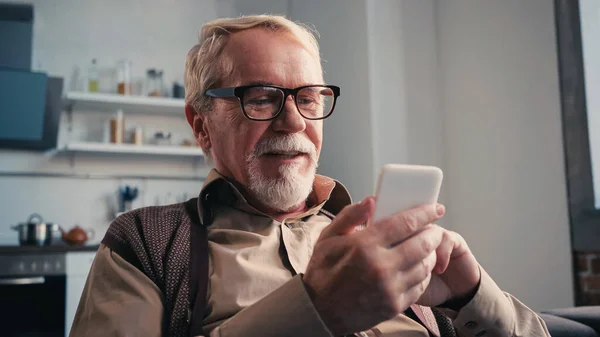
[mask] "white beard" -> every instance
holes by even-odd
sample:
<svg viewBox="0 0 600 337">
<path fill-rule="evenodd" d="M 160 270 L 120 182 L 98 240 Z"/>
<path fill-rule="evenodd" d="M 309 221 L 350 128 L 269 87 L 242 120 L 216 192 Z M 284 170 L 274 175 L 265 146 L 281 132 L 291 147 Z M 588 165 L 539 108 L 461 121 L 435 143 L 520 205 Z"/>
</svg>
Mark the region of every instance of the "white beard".
<svg viewBox="0 0 600 337">
<path fill-rule="evenodd" d="M 246 169 L 248 174 L 249 184 L 248 188 L 253 195 L 261 204 L 279 211 L 287 211 L 305 201 L 311 192 L 316 172 L 318 159 L 314 145 L 305 138 L 299 135 L 288 135 L 280 137 L 265 139 L 257 144 L 253 153 L 248 156 Z M 299 163 L 284 164 L 279 167 L 280 178 L 269 178 L 264 176 L 260 169 L 258 159 L 261 154 L 277 150 L 278 151 L 296 151 L 308 154 L 309 160 L 309 165 L 306 173 L 299 172 L 301 168 Z"/>
</svg>

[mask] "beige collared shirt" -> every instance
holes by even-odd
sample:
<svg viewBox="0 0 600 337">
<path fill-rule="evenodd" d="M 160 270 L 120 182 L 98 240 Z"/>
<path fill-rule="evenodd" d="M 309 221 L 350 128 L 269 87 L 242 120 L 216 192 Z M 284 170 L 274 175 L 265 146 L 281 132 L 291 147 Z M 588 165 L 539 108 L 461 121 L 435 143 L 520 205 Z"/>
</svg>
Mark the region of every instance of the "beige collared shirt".
<svg viewBox="0 0 600 337">
<path fill-rule="evenodd" d="M 235 187 L 213 170 L 205 183 L 201 194 L 212 193 L 211 209 L 213 219 L 208 232 L 210 261 L 207 316 L 204 321 L 205 331 L 211 336 L 331 336 L 312 304 L 301 280 L 321 231 L 331 222 L 322 210 L 336 213 L 352 201 L 342 185 L 327 177 L 317 176 L 309 202 L 313 206 L 306 212 L 279 222 L 251 207 Z M 156 285 L 141 272 L 103 245 L 99 250 L 89 276 L 70 336 L 161 336 L 162 306 L 163 297 Z M 482 279 L 477 294 L 460 312 L 445 310 L 461 336 L 549 336 L 544 322 L 532 311 L 509 294 L 503 293 L 482 268 Z M 428 332 L 422 325 L 404 315 L 400 315 L 394 319 L 382 323 L 370 330 L 363 333 L 367 336 L 400 336 L 429 337 Z"/>
</svg>

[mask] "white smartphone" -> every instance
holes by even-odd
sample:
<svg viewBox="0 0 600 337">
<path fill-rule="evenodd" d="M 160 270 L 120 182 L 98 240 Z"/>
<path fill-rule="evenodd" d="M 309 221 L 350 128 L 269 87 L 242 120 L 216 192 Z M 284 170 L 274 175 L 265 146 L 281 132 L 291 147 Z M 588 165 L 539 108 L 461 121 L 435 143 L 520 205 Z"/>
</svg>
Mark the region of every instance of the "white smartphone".
<svg viewBox="0 0 600 337">
<path fill-rule="evenodd" d="M 433 166 L 390 164 L 386 164 L 381 169 L 379 173 L 375 194 L 376 198 L 376 205 L 375 212 L 371 220 L 372 223 L 400 212 L 426 204 L 433 204 L 437 203 L 443 179 L 443 173 L 441 169 Z"/>
</svg>

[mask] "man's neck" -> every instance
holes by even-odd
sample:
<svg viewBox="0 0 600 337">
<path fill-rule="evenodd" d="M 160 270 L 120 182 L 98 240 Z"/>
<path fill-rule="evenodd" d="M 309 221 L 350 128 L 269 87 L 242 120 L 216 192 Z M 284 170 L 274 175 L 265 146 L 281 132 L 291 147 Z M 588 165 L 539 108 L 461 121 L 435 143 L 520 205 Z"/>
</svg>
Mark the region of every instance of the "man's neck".
<svg viewBox="0 0 600 337">
<path fill-rule="evenodd" d="M 274 219 L 280 221 L 280 222 L 287 218 L 291 218 L 307 211 L 308 207 L 306 201 L 303 201 L 301 204 L 285 212 L 267 208 L 269 207 L 263 207 L 262 209 L 252 204 L 251 205 Z"/>
</svg>

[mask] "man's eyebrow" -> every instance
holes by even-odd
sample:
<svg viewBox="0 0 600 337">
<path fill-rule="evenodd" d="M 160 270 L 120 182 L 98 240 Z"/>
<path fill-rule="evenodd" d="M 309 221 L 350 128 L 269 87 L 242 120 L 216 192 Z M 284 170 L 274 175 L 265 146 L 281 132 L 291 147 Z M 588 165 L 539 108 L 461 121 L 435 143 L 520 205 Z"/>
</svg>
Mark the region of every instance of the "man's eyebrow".
<svg viewBox="0 0 600 337">
<path fill-rule="evenodd" d="M 246 84 L 243 85 L 275 85 L 271 82 L 265 81 L 252 81 Z"/>
</svg>

